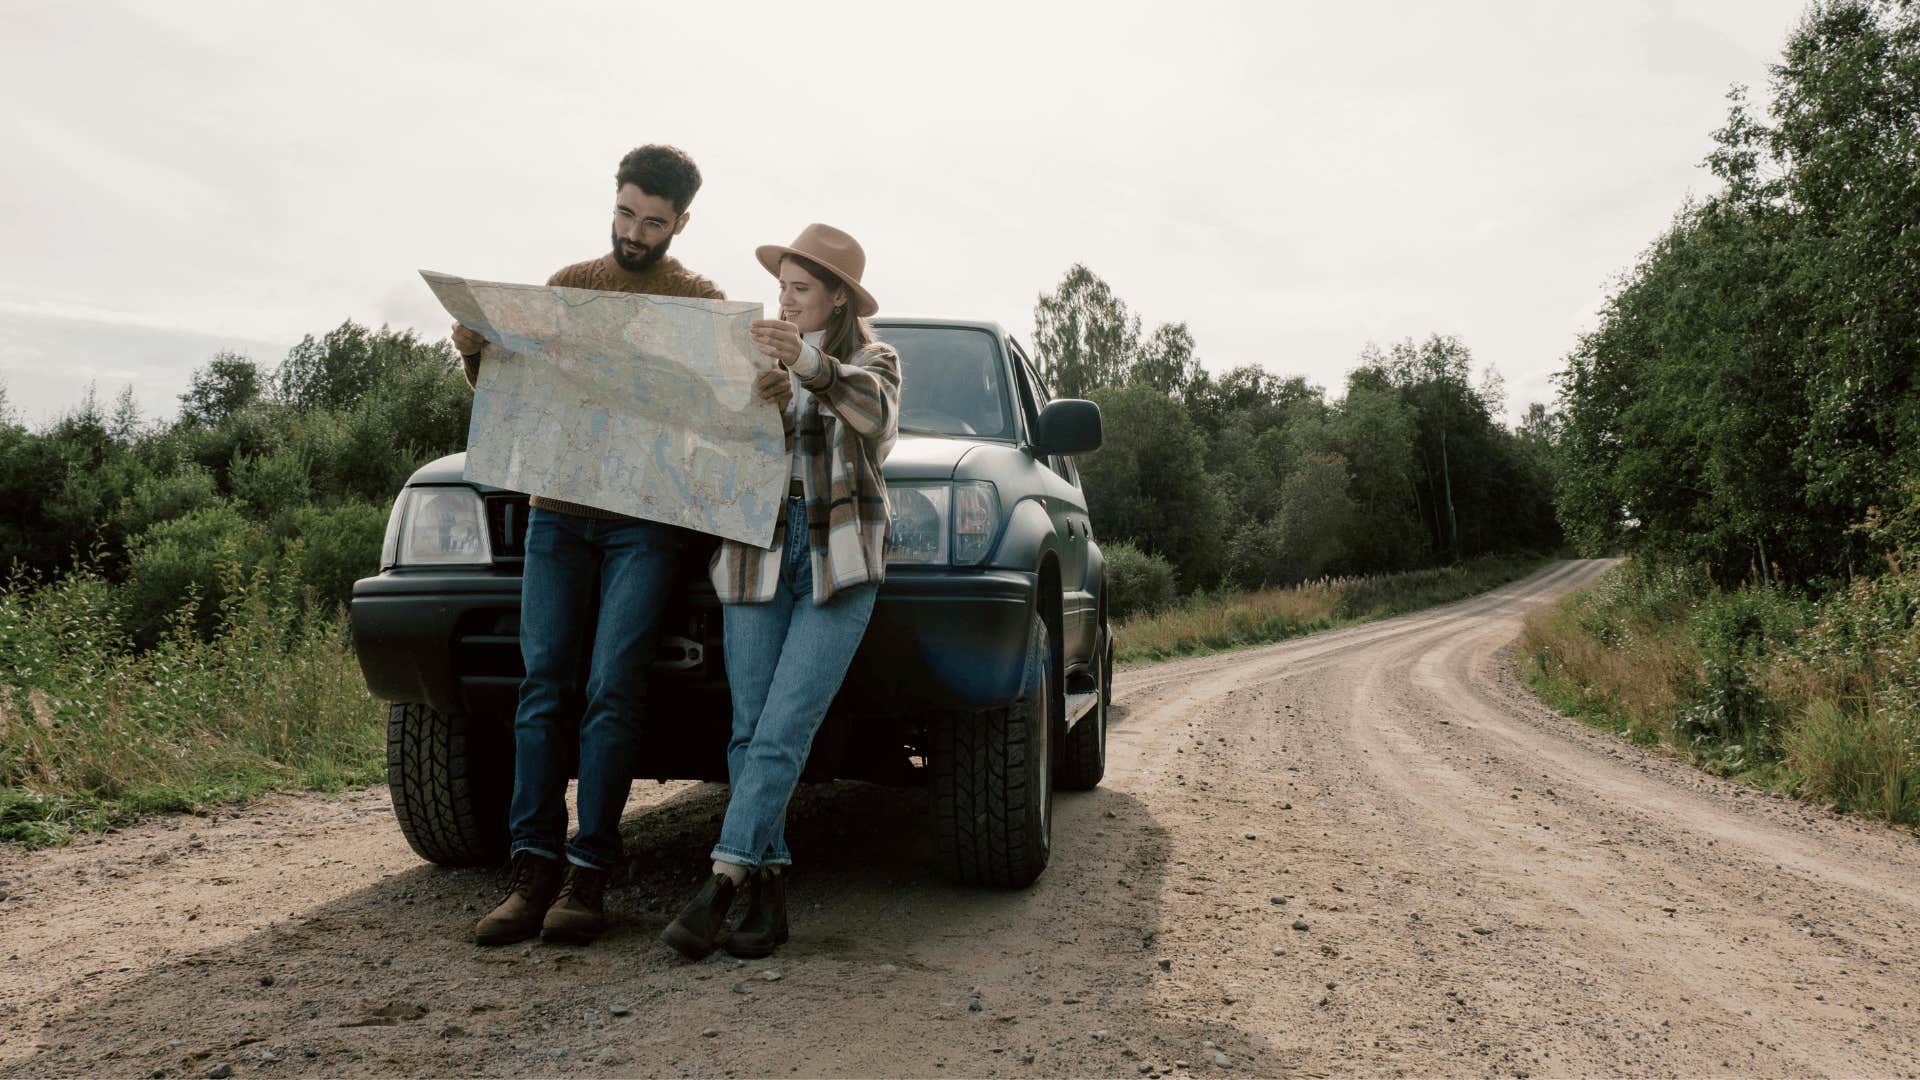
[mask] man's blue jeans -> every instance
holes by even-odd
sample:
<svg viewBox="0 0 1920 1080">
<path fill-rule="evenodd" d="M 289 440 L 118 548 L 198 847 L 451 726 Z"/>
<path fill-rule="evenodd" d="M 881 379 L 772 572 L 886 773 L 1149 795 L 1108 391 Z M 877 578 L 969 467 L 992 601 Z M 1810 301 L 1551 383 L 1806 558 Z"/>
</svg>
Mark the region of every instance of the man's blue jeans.
<svg viewBox="0 0 1920 1080">
<path fill-rule="evenodd" d="M 814 739 L 866 630 L 878 588 L 868 583 L 836 592 L 825 605 L 814 605 L 804 499 L 790 499 L 780 587 L 770 603 L 724 606 L 724 650 L 733 706 L 732 733 L 728 748 L 729 800 L 719 842 L 710 853 L 713 860 L 748 866 L 792 864 L 784 833 L 787 808 Z"/>
<path fill-rule="evenodd" d="M 511 850 L 560 859 L 567 826 L 565 793 L 577 718 L 578 830 L 563 852 L 568 861 L 587 868 L 610 870 L 620 857 L 619 824 L 635 770 L 639 711 L 644 704 L 646 672 L 654 657 L 658 617 L 677 570 L 685 535 L 675 527 L 649 522 L 597 520 L 535 508 L 528 522 L 521 602 L 520 640 L 525 669 L 515 722 L 515 778 L 510 814 Z M 591 647 L 582 712 L 579 688 L 583 652 Z"/>
</svg>

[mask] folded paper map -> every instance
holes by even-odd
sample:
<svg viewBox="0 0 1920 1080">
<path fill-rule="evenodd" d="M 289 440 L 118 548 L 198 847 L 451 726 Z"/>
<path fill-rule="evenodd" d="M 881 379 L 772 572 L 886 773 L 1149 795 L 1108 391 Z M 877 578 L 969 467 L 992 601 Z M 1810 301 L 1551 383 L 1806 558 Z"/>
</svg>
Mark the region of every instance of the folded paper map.
<svg viewBox="0 0 1920 1080">
<path fill-rule="evenodd" d="M 492 344 L 479 368 L 464 476 L 478 483 L 589 506 L 768 547 L 790 474 L 780 412 L 752 392 L 753 379 L 771 363 L 752 347 L 748 325 L 761 316 L 761 304 L 476 281 L 423 270 L 421 274 L 449 314 Z"/>
</svg>

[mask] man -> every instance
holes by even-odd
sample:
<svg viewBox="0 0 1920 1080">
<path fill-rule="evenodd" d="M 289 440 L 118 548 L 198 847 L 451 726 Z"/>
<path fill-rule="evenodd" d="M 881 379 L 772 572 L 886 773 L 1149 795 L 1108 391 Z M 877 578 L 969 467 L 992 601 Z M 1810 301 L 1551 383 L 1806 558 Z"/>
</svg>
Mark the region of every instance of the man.
<svg viewBox="0 0 1920 1080">
<path fill-rule="evenodd" d="M 525 669 L 515 722 L 515 778 L 510 814 L 511 868 L 508 896 L 474 928 L 480 945 L 510 944 L 540 934 L 545 941 L 585 944 L 603 930 L 605 880 L 620 857 L 619 823 L 635 769 L 637 714 L 644 701 L 644 676 L 653 656 L 658 618 L 688 535 L 680 529 L 535 495 L 525 543 L 520 634 Z M 647 145 L 627 153 L 618 166 L 610 253 L 563 268 L 549 279 L 548 285 L 721 300 L 723 292 L 667 254 L 672 239 L 684 230 L 702 177 L 684 152 L 669 146 Z M 573 733 L 582 655 L 589 648 L 584 710 L 578 714 L 578 824 L 573 840 L 563 845 L 567 824 L 565 792 L 572 753 L 562 741 Z M 480 362 L 499 351 L 478 334 L 456 325 L 452 334 L 470 384 L 477 380 Z"/>
</svg>

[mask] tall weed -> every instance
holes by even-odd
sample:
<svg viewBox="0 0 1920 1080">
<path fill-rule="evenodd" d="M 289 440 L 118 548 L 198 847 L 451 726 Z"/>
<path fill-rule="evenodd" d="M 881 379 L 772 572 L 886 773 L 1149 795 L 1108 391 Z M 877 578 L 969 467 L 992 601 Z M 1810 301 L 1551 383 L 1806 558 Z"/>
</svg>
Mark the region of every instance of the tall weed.
<svg viewBox="0 0 1920 1080">
<path fill-rule="evenodd" d="M 1754 782 L 1890 821 L 1920 826 L 1920 569 L 1898 570 L 1813 601 L 1762 586 L 1729 593 L 1711 592 L 1679 572 L 1629 561 L 1595 585 L 1529 617 L 1521 640 L 1531 683 L 1552 705 L 1640 740 L 1666 744 L 1715 772 L 1742 774 Z"/>
<path fill-rule="evenodd" d="M 1577 592 L 1557 605 L 1533 611 L 1523 625 L 1521 647 L 1530 664 L 1530 677 L 1556 707 L 1589 720 L 1596 720 L 1639 743 L 1672 742 L 1681 705 L 1690 698 L 1700 662 L 1697 647 L 1684 631 L 1686 611 L 1700 593 L 1699 586 L 1681 571 L 1654 571 L 1630 561 L 1608 573 L 1594 587 Z"/>
<path fill-rule="evenodd" d="M 195 631 L 204 618 L 197 588 L 192 585 L 151 648 L 142 648 L 129 629 L 121 591 L 87 565 L 53 581 L 15 578 L 0 589 L 0 840 L 47 843 L 139 813 L 189 808 L 283 786 L 324 787 L 370 782 L 381 774 L 381 714 L 367 694 L 338 617 L 303 616 L 296 567 L 243 569 L 230 561 L 222 569 L 210 640 Z"/>
<path fill-rule="evenodd" d="M 1802 636 L 1800 646 L 1764 675 L 1760 687 L 1772 697 L 1792 704 L 1797 714 L 1783 741 L 1786 764 L 1800 778 L 1804 794 L 1844 809 L 1920 826 L 1920 566 L 1857 583 L 1823 602 L 1812 626 Z"/>
<path fill-rule="evenodd" d="M 1540 563 L 1538 556 L 1491 556 L 1454 566 L 1394 574 L 1339 579 L 1328 578 L 1287 588 L 1253 591 L 1196 592 L 1179 607 L 1118 622 L 1115 627 L 1116 659 L 1123 663 L 1158 660 L 1266 644 L 1351 623 L 1399 614 L 1457 600 L 1521 577 Z"/>
</svg>

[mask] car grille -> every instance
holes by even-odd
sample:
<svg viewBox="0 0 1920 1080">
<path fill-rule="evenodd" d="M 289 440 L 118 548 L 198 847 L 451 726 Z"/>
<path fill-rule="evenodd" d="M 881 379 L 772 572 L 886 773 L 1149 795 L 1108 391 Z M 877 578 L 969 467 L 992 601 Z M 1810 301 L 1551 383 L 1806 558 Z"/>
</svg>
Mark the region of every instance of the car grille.
<svg viewBox="0 0 1920 1080">
<path fill-rule="evenodd" d="M 527 496 L 512 494 L 487 495 L 485 503 L 491 550 L 495 561 L 521 562 L 524 558 L 526 531 L 529 513 L 529 501 Z"/>
</svg>

